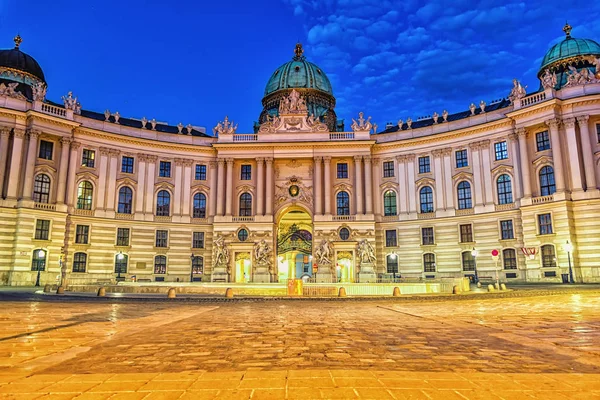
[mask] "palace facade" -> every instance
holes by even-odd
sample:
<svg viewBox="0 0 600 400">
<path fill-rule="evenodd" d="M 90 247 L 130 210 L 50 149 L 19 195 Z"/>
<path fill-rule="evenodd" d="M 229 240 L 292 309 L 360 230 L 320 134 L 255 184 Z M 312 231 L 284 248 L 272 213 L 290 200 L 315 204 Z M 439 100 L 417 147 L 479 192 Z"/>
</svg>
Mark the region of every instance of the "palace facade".
<svg viewBox="0 0 600 400">
<path fill-rule="evenodd" d="M 70 285 L 124 280 L 179 282 L 281 282 L 294 277 L 353 282 L 407 278 L 435 279 L 471 275 L 509 281 L 559 281 L 571 271 L 574 282 L 600 282 L 600 165 L 600 45 L 593 40 L 572 38 L 567 24 L 565 39 L 548 50 L 539 69 L 540 88 L 530 95 L 516 79 L 507 99 L 472 104 L 467 111 L 452 114 L 441 110 L 430 117 L 389 123 L 381 130 L 361 113 L 347 130 L 335 113 L 335 97 L 326 73 L 305 58 L 301 45 L 296 46 L 293 59 L 275 70 L 266 87 L 262 111 L 254 133 L 238 133 L 236 125 L 226 118 L 209 135 L 203 127 L 121 117 L 118 112 L 87 111 L 70 92 L 58 104 L 45 98 L 47 83 L 38 62 L 21 51 L 19 36 L 14 49 L 0 51 L 0 284 L 18 285 L 55 283 L 62 271 Z"/>
</svg>

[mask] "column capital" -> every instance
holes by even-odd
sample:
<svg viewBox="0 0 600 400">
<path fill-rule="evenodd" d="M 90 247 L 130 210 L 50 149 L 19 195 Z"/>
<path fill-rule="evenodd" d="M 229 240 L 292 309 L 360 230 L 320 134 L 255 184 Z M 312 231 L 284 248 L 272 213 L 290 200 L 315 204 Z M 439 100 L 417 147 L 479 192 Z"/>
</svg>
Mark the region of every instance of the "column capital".
<svg viewBox="0 0 600 400">
<path fill-rule="evenodd" d="M 509 142 L 513 142 L 518 140 L 518 135 L 516 133 L 512 133 L 507 136 Z"/>
<path fill-rule="evenodd" d="M 109 152 L 110 156 L 114 157 L 118 157 L 121 153 L 121 151 L 114 149 L 110 149 Z"/>
<path fill-rule="evenodd" d="M 223 158 L 218 158 L 217 161 L 217 163 L 223 165 L 225 163 L 225 159 Z"/>
<path fill-rule="evenodd" d="M 101 156 L 108 156 L 110 152 L 111 149 L 106 147 L 100 147 L 99 150 Z"/>
<path fill-rule="evenodd" d="M 321 156 L 315 156 L 314 159 L 315 162 L 320 163 L 323 161 L 323 157 Z"/>
<path fill-rule="evenodd" d="M 329 163 L 331 160 L 331 156 L 324 156 L 323 159 L 324 162 Z"/>
<path fill-rule="evenodd" d="M 434 158 L 439 158 L 443 157 L 443 150 L 441 149 L 436 149 L 432 151 L 432 154 Z"/>
<path fill-rule="evenodd" d="M 409 162 L 414 162 L 415 158 L 416 160 L 416 155 L 414 154 L 408 154 L 404 157 L 406 157 L 406 161 Z"/>
<path fill-rule="evenodd" d="M 194 162 L 193 160 L 189 159 L 183 159 L 183 163 L 184 167 L 192 167 L 192 166 Z"/>
<path fill-rule="evenodd" d="M 257 163 L 261 163 L 264 162 L 265 158 L 263 157 L 257 157 L 256 160 Z"/>
<path fill-rule="evenodd" d="M 62 144 L 62 145 L 67 146 L 71 144 L 73 140 L 69 137 L 62 137 L 60 140 Z"/>
<path fill-rule="evenodd" d="M 469 148 L 474 151 L 477 151 L 481 149 L 481 147 L 480 142 L 473 142 L 469 144 Z"/>
<path fill-rule="evenodd" d="M 33 129 L 27 129 L 27 133 L 30 139 L 36 139 L 40 136 L 41 132 L 41 131 Z"/>
<path fill-rule="evenodd" d="M 18 138 L 23 138 L 25 135 L 25 131 L 24 129 L 20 129 L 14 128 L 13 131 L 13 135 Z"/>
<path fill-rule="evenodd" d="M 546 125 L 552 129 L 557 129 L 561 121 L 557 118 L 552 118 L 554 119 L 551 119 L 544 121 Z"/>
<path fill-rule="evenodd" d="M 147 160 L 147 155 L 142 153 L 141 153 L 137 155 L 138 161 L 139 162 L 144 162 L 144 164 Z"/>
<path fill-rule="evenodd" d="M 232 165 L 234 163 L 234 159 L 232 158 L 226 158 L 225 161 L 227 162 L 228 166 Z"/>
<path fill-rule="evenodd" d="M 147 156 L 146 154 L 146 161 L 150 163 L 156 163 L 157 159 L 158 161 L 158 156 L 154 155 L 152 155 L 148 154 Z"/>
<path fill-rule="evenodd" d="M 362 161 L 362 156 L 358 155 L 354 155 L 356 156 L 353 156 L 353 158 L 355 162 L 356 163 L 360 163 L 361 159 Z"/>
<path fill-rule="evenodd" d="M 527 131 L 524 127 L 520 127 L 515 129 L 515 133 L 520 139 L 521 137 L 526 138 L 527 136 Z"/>
<path fill-rule="evenodd" d="M 271 157 L 267 157 L 265 158 L 265 162 L 267 165 L 271 165 L 273 162 L 273 158 Z"/>
<path fill-rule="evenodd" d="M 0 135 L 3 136 L 8 136 L 10 134 L 11 130 L 10 128 L 6 127 L 0 127 Z"/>
<path fill-rule="evenodd" d="M 217 162 L 216 160 L 212 160 L 208 162 L 209 167 L 212 169 L 216 168 L 217 166 Z"/>
<path fill-rule="evenodd" d="M 367 156 L 363 156 L 363 159 L 365 163 L 370 163 L 372 159 L 373 158 L 369 155 L 365 155 Z"/>
<path fill-rule="evenodd" d="M 487 148 L 485 147 L 489 148 L 491 141 L 487 139 L 485 140 L 483 140 L 479 142 L 479 146 L 480 145 L 482 149 Z"/>
<path fill-rule="evenodd" d="M 71 150 L 77 150 L 81 147 L 81 143 L 80 142 L 72 141 L 70 146 L 71 148 Z"/>
<path fill-rule="evenodd" d="M 563 120 L 563 124 L 565 127 L 566 128 L 573 128 L 575 127 L 575 123 L 576 119 L 574 118 L 567 118 Z"/>
<path fill-rule="evenodd" d="M 377 157 L 372 157 L 371 160 L 372 165 L 377 166 L 380 164 L 381 159 Z"/>
<path fill-rule="evenodd" d="M 181 166 L 183 165 L 183 161 L 185 161 L 181 158 L 176 158 L 175 157 L 174 162 L 176 166 Z"/>
<path fill-rule="evenodd" d="M 576 117 L 577 121 L 580 126 L 583 125 L 587 124 L 589 119 L 589 115 L 581 115 Z"/>
</svg>

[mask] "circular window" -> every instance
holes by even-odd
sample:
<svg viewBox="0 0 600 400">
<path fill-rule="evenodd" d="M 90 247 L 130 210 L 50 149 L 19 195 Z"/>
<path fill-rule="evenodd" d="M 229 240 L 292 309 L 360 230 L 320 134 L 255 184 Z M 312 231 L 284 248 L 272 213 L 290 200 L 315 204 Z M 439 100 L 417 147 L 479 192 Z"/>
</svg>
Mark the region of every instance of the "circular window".
<svg viewBox="0 0 600 400">
<path fill-rule="evenodd" d="M 240 229 L 238 232 L 237 236 L 240 242 L 241 241 L 245 241 L 248 239 L 248 235 L 249 235 L 247 230 L 245 229 Z"/>
<path fill-rule="evenodd" d="M 296 72 L 299 72 L 300 71 L 300 67 L 298 66 L 296 66 L 295 69 Z"/>
<path fill-rule="evenodd" d="M 288 190 L 290 195 L 290 196 L 294 197 L 298 196 L 300 190 L 298 186 L 296 185 L 291 185 Z"/>
<path fill-rule="evenodd" d="M 339 230 L 339 236 L 343 241 L 348 240 L 350 236 L 350 232 L 349 229 L 344 227 Z"/>
</svg>

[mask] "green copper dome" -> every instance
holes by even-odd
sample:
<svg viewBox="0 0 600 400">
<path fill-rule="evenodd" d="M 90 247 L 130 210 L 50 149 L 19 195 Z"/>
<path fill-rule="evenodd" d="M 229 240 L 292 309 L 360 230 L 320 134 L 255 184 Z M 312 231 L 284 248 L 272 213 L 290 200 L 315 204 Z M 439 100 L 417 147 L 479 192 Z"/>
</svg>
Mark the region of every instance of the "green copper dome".
<svg viewBox="0 0 600 400">
<path fill-rule="evenodd" d="M 322 70 L 316 65 L 306 60 L 303 54 L 302 46 L 298 44 L 295 50 L 295 55 L 292 60 L 284 64 L 277 68 L 268 81 L 265 90 L 265 96 L 270 94 L 279 90 L 304 88 L 305 89 L 315 89 L 333 95 L 331 84 L 328 78 Z"/>
<path fill-rule="evenodd" d="M 600 55 L 600 44 L 599 44 L 593 40 L 587 39 L 579 39 L 571 37 L 570 33 L 571 31 L 571 26 L 567 24 L 563 29 L 566 34 L 566 38 L 552 47 L 545 55 L 541 64 L 540 70 L 543 70 L 547 66 L 556 62 L 583 55 Z"/>
</svg>

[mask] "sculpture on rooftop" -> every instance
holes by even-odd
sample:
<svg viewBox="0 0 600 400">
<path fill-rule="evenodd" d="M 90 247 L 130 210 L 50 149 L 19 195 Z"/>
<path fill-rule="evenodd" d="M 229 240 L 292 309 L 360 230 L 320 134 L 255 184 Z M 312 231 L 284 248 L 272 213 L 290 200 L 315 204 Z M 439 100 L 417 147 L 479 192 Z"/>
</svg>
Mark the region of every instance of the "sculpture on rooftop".
<svg viewBox="0 0 600 400">
<path fill-rule="evenodd" d="M 66 96 L 62 96 L 62 101 L 63 99 L 65 109 L 74 111 L 75 112 L 79 114 L 81 109 L 81 105 L 78 100 L 77 97 L 73 97 L 73 94 L 70 90 Z"/>
<path fill-rule="evenodd" d="M 544 74 L 542 77 L 542 85 L 544 89 L 555 88 L 558 82 L 557 81 L 557 76 L 555 72 L 551 73 L 550 73 L 549 69 L 546 69 Z"/>
<path fill-rule="evenodd" d="M 352 119 L 353 123 L 351 126 L 352 130 L 356 132 L 357 131 L 369 131 L 371 130 L 373 126 L 370 121 L 371 117 L 369 116 L 365 121 L 364 117 L 364 113 L 363 112 L 359 112 L 359 116 L 358 121 L 354 119 Z"/>
<path fill-rule="evenodd" d="M 523 87 L 520 82 L 516 79 L 513 79 L 513 87 L 508 97 L 511 102 L 513 102 L 518 99 L 520 99 L 526 96 L 526 87 Z"/>
<path fill-rule="evenodd" d="M 21 93 L 16 91 L 17 85 L 18 87 L 18 82 L 13 82 L 15 83 L 7 83 L 9 84 L 0 83 L 0 95 L 14 98 L 25 99 L 25 98 Z"/>
<path fill-rule="evenodd" d="M 224 120 L 223 121 L 218 123 L 213 129 L 213 133 L 219 136 L 222 134 L 234 134 L 237 129 L 238 125 L 233 123 L 229 121 L 228 116 L 225 116 Z"/>
<path fill-rule="evenodd" d="M 280 115 L 283 114 L 287 114 L 298 113 L 303 114 L 308 112 L 306 102 L 302 96 L 294 89 L 293 89 L 290 94 L 282 99 L 280 103 L 279 110 Z"/>
<path fill-rule="evenodd" d="M 32 90 L 33 100 L 36 101 L 44 101 L 46 95 L 47 87 L 43 82 L 36 82 L 35 84 L 31 86 Z"/>
</svg>

